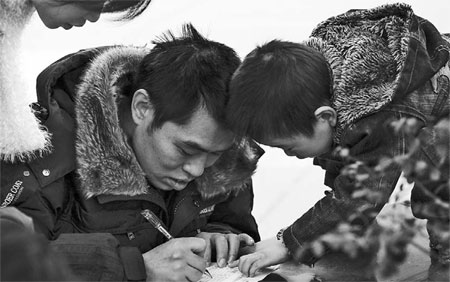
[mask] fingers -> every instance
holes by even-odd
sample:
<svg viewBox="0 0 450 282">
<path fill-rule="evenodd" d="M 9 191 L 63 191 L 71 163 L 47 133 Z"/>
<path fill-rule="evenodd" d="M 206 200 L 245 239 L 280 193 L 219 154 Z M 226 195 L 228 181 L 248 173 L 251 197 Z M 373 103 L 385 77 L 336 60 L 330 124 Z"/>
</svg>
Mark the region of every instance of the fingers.
<svg viewBox="0 0 450 282">
<path fill-rule="evenodd" d="M 254 240 L 247 234 L 242 233 L 238 235 L 234 234 L 219 234 L 215 237 L 216 255 L 217 262 L 219 267 L 224 267 L 234 261 L 235 261 L 238 255 L 241 245 L 254 245 Z"/>
<path fill-rule="evenodd" d="M 262 256 L 262 255 L 258 253 L 254 253 L 254 254 L 245 255 L 239 259 L 239 269 L 241 272 L 249 277 L 253 277 L 258 270 L 263 267 L 262 262 L 261 264 Z"/>
<path fill-rule="evenodd" d="M 242 245 L 253 244 L 254 244 L 254 242 L 252 238 L 249 235 L 242 233 L 241 234 L 230 237 L 228 243 L 229 241 L 229 249 L 228 264 L 229 264 L 235 261 L 238 256 L 239 251 Z"/>
<path fill-rule="evenodd" d="M 248 272 L 249 273 L 249 277 L 251 277 L 255 276 L 256 272 L 259 270 L 263 267 L 263 263 L 261 259 L 256 259 L 251 265 L 251 266 Z"/>
<path fill-rule="evenodd" d="M 211 260 L 213 251 L 215 251 L 217 265 L 220 267 L 224 267 L 232 263 L 232 267 L 236 267 L 238 265 L 235 261 L 238 257 L 241 246 L 253 246 L 255 242 L 252 237 L 244 233 L 238 235 L 234 234 L 211 233 L 205 232 L 201 232 L 196 236 L 205 240 L 205 246 L 203 256 L 205 260 L 209 263 Z"/>
<path fill-rule="evenodd" d="M 230 237 L 228 241 L 229 245 L 229 247 L 228 264 L 229 264 L 235 261 L 242 246 L 253 246 L 255 243 L 252 237 L 244 233 L 241 233 L 241 234 Z M 238 265 L 233 265 L 236 266 Z"/>
<path fill-rule="evenodd" d="M 237 258 L 239 249 L 240 247 L 240 242 L 241 244 L 240 237 L 241 239 L 240 235 L 236 235 L 238 236 L 230 237 L 228 241 L 229 245 L 228 261 L 227 263 L 229 264 L 233 262 Z"/>
<path fill-rule="evenodd" d="M 143 254 L 143 257 L 146 268 L 147 275 L 154 281 L 198 281 L 201 277 L 206 267 L 206 262 L 203 257 L 194 251 L 203 251 L 206 245 L 205 240 L 198 238 L 176 238 L 174 239 L 162 244 Z"/>
<path fill-rule="evenodd" d="M 233 262 L 238 258 L 241 246 L 252 246 L 255 244 L 253 238 L 246 234 L 242 233 L 238 235 L 234 234 L 227 234 L 215 233 L 201 232 L 196 236 L 205 239 L 206 244 L 205 249 L 203 256 L 207 262 L 211 262 L 213 250 L 215 253 L 215 257 L 218 267 L 224 267 Z M 236 267 L 238 263 L 234 263 L 232 267 Z"/>
<path fill-rule="evenodd" d="M 244 275 L 249 276 L 249 271 L 254 261 L 252 258 L 252 254 L 244 256 L 239 259 L 239 263 L 238 267 L 239 269 Z"/>
<path fill-rule="evenodd" d="M 203 256 L 207 264 L 210 264 L 211 260 L 212 249 L 211 242 L 208 238 L 206 241 L 205 239 L 206 245 L 206 246 Z"/>
<path fill-rule="evenodd" d="M 225 267 L 227 264 L 228 251 L 229 245 L 228 247 L 229 241 L 226 235 L 222 234 L 219 234 L 213 237 L 216 253 L 216 260 L 219 267 Z M 232 234 L 235 236 L 237 235 Z"/>
<path fill-rule="evenodd" d="M 243 243 L 246 246 L 253 246 L 255 243 L 253 238 L 247 234 L 243 233 L 239 234 L 238 236 L 242 246 Z"/>
<path fill-rule="evenodd" d="M 231 262 L 229 264 L 228 262 L 228 267 L 233 268 L 238 266 L 240 261 L 239 260 L 235 260 Z"/>
<path fill-rule="evenodd" d="M 193 254 L 191 256 L 187 256 L 186 259 L 188 267 L 189 266 L 185 273 L 187 281 L 198 281 L 201 277 L 205 271 L 206 267 L 206 262 L 203 258 L 197 255 Z"/>
<path fill-rule="evenodd" d="M 207 241 L 201 238 L 181 238 L 182 242 L 181 243 L 188 248 L 191 252 L 184 253 L 179 259 L 185 260 L 186 266 L 184 273 L 187 281 L 198 281 L 203 274 L 206 268 L 206 262 L 203 256 L 206 251 L 207 245 Z"/>
</svg>

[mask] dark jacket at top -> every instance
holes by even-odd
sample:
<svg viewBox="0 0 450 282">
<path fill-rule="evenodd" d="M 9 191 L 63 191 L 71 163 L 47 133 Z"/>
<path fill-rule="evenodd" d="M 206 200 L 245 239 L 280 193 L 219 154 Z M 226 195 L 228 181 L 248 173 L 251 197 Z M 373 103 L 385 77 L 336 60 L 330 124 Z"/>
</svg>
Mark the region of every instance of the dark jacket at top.
<svg viewBox="0 0 450 282">
<path fill-rule="evenodd" d="M 391 158 L 405 153 L 408 147 L 406 138 L 402 135 L 394 135 L 387 126 L 389 122 L 404 117 L 415 117 L 424 128 L 423 133 L 428 136 L 429 143 L 423 148 L 419 157 L 435 167 L 439 166 L 440 159 L 435 152 L 436 135 L 432 128 L 427 128 L 440 118 L 449 115 L 449 83 L 450 79 L 449 56 L 450 45 L 430 22 L 415 15 L 409 6 L 400 4 L 382 6 L 371 10 L 353 10 L 325 21 L 317 26 L 306 44 L 322 53 L 329 63 L 333 78 L 333 89 L 332 106 L 337 112 L 338 119 L 334 145 L 349 149 L 349 156 L 372 166 L 382 156 Z M 364 206 L 370 206 L 373 213 L 364 214 L 359 217 L 360 223 L 366 226 L 381 209 L 392 192 L 401 173 L 400 166 L 394 166 L 382 176 L 372 177 L 364 181 L 364 187 L 384 195 L 384 199 L 374 203 L 352 197 L 355 181 L 340 172 L 347 163 L 337 155 L 327 154 L 314 159 L 314 163 L 326 170 L 325 182 L 332 190 L 284 232 L 283 237 L 291 253 L 297 258 L 303 246 L 335 228 L 337 224 L 347 219 Z M 412 207 L 416 217 L 427 218 L 431 216 L 422 214 L 419 203 L 427 201 L 426 197 L 415 188 L 412 194 Z M 443 200 L 448 202 L 448 188 L 442 190 L 438 196 Z M 448 211 L 441 210 L 433 216 L 448 218 Z M 305 255 L 301 262 L 312 263 L 315 259 Z M 442 179 L 448 179 L 448 175 Z"/>
<path fill-rule="evenodd" d="M 256 222 L 251 214 L 253 203 L 251 177 L 261 150 L 257 145 L 247 143 L 237 144 L 222 155 L 220 159 L 199 178 L 190 183 L 187 188 L 179 192 L 173 191 L 163 197 L 158 190 L 149 185 L 119 124 L 118 106 L 122 96 L 141 59 L 149 51 L 144 48 L 115 46 L 85 50 L 64 57 L 43 71 L 38 78 L 38 100 L 42 108 L 39 115 L 52 135 L 53 153 L 29 163 L 2 164 L 2 201 L 9 190 L 3 189 L 15 186 L 14 191 L 21 190 L 5 205 L 14 205 L 35 219 L 37 229 L 54 239 L 63 233 L 103 233 L 100 240 L 93 234 L 63 234 L 54 243 L 56 248 L 67 255 L 76 273 L 85 279 L 122 279 L 121 275 L 130 280 L 146 279 L 141 254 L 164 242 L 165 238 L 140 215 L 141 210 L 150 209 L 161 218 L 168 229 L 175 237 L 194 236 L 200 231 L 246 233 L 259 241 Z M 108 271 L 97 275 L 90 265 L 99 248 L 103 248 L 118 258 L 111 262 L 105 262 Z M 115 239 L 106 237 L 105 233 L 115 235 Z"/>
</svg>

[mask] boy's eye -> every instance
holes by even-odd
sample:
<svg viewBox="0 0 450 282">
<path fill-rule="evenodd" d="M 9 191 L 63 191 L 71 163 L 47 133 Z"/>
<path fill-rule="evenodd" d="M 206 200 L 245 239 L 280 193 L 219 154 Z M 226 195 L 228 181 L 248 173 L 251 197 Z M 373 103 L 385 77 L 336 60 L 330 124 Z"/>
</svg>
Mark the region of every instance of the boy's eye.
<svg viewBox="0 0 450 282">
<path fill-rule="evenodd" d="M 213 155 L 215 157 L 219 157 L 224 153 L 222 152 L 214 152 L 210 154 Z"/>
</svg>

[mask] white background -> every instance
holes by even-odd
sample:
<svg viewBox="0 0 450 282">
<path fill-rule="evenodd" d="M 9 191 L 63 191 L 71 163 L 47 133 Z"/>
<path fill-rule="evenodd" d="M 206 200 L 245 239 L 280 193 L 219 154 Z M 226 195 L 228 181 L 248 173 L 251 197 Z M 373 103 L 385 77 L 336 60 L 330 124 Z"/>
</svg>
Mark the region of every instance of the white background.
<svg viewBox="0 0 450 282">
<path fill-rule="evenodd" d="M 242 59 L 257 45 L 273 39 L 296 41 L 305 40 L 316 25 L 329 17 L 357 8 L 370 8 L 397 1 L 327 0 L 303 1 L 297 0 L 153 0 L 149 7 L 141 16 L 130 22 L 113 22 L 111 15 L 103 15 L 96 24 L 88 23 L 83 28 L 76 28 L 66 31 L 62 29 L 52 30 L 45 28 L 35 13 L 24 34 L 22 53 L 23 62 L 21 68 L 26 82 L 33 88 L 36 75 L 49 64 L 67 54 L 89 47 L 114 44 L 151 45 L 151 41 L 169 29 L 178 34 L 183 23 L 191 22 L 204 35 L 213 40 L 221 42 L 235 49 Z M 325 189 L 323 185 L 323 173 L 321 169 L 312 165 L 312 159 L 300 160 L 285 156 L 281 150 L 264 147 L 266 153 L 261 160 L 254 178 L 255 201 L 254 214 L 259 225 L 262 238 L 274 236 L 279 229 L 290 224 L 321 198 Z M 431 21 L 443 33 L 450 33 L 450 0 L 416 0 L 403 2 L 411 5 L 416 14 Z M 34 101 L 34 93 L 30 90 L 28 102 Z"/>
</svg>

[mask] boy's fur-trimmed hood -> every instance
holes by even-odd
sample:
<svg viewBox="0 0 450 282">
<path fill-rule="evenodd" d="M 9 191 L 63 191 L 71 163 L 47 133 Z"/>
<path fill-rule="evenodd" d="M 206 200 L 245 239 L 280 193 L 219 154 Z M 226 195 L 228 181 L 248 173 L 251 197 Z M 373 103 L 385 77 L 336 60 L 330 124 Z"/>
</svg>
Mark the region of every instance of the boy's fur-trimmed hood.
<svg viewBox="0 0 450 282">
<path fill-rule="evenodd" d="M 128 143 L 125 134 L 119 125 L 119 121 L 117 103 L 121 96 L 121 81 L 124 76 L 136 71 L 140 61 L 147 53 L 149 49 L 134 47 L 113 47 L 94 58 L 84 75 L 77 92 L 75 109 L 77 125 L 76 149 L 78 169 L 83 195 L 88 198 L 104 194 L 133 196 L 147 193 L 149 185 L 132 149 Z M 255 144 L 246 141 L 225 152 L 214 166 L 206 169 L 203 175 L 195 180 L 197 188 L 204 200 L 222 193 L 227 193 L 245 186 L 244 180 L 251 176 L 256 168 L 257 161 L 263 151 Z"/>
<path fill-rule="evenodd" d="M 402 4 L 380 6 L 370 10 L 356 10 L 328 19 L 317 26 L 313 31 L 310 39 L 305 43 L 323 54 L 328 62 L 332 71 L 333 85 L 332 107 L 338 110 L 338 123 L 335 139 L 338 143 L 343 129 L 360 118 L 379 110 L 391 102 L 396 96 L 400 77 L 404 67 L 408 51 L 410 23 L 413 13 L 409 5 Z"/>
</svg>

